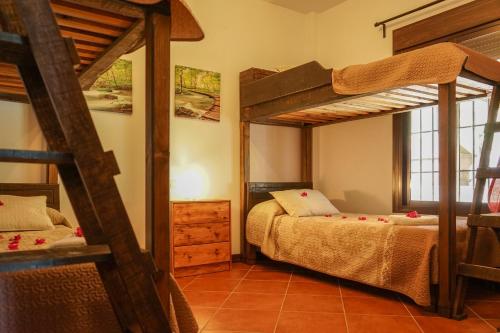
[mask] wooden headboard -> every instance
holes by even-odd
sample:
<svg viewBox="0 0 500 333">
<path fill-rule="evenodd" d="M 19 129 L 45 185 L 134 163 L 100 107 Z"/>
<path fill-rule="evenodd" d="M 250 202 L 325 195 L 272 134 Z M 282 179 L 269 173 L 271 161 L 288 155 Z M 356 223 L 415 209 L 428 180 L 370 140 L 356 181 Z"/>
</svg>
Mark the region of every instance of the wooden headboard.
<svg viewBox="0 0 500 333">
<path fill-rule="evenodd" d="M 282 183 L 276 182 L 248 182 L 247 195 L 248 200 L 247 211 L 247 215 L 250 210 L 253 207 L 257 204 L 265 201 L 273 199 L 272 195 L 269 193 L 275 191 L 279 191 L 291 189 L 312 189 L 312 182 L 286 182 Z"/>
<path fill-rule="evenodd" d="M 59 184 L 32 183 L 0 183 L 0 195 L 30 196 L 42 196 L 42 195 L 47 197 L 47 206 L 58 210 L 60 209 L 59 192 Z"/>
</svg>

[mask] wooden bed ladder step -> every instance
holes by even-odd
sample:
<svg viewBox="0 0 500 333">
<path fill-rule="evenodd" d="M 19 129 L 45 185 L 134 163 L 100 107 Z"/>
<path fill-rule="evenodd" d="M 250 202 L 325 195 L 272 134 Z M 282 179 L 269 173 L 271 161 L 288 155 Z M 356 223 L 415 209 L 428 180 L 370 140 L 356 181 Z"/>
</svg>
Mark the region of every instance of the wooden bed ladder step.
<svg viewBox="0 0 500 333">
<path fill-rule="evenodd" d="M 123 332 L 164 333 L 171 332 L 168 320 L 168 304 L 162 304 L 154 281 L 158 274 L 151 254 L 141 251 L 114 178 L 120 172 L 113 152 L 104 152 L 73 66 L 74 60 L 68 47 L 72 45 L 63 39 L 48 0 L 0 0 L 0 61 L 16 65 L 50 152 L 0 149 L 0 162 L 43 163 L 57 164 L 58 171 L 88 245 L 82 248 L 41 250 L 0 254 L 0 272 L 91 262 L 95 264 Z"/>
<path fill-rule="evenodd" d="M 468 278 L 475 278 L 495 282 L 500 282 L 500 268 L 477 265 L 473 263 L 474 249 L 482 244 L 477 242 L 478 227 L 485 227 L 492 228 L 496 231 L 499 243 L 500 241 L 500 214 L 496 213 L 492 214 L 481 214 L 483 196 L 487 179 L 492 178 L 500 178 L 500 167 L 492 168 L 488 167 L 494 138 L 494 134 L 500 132 L 500 124 L 496 122 L 500 100 L 500 86 L 496 85 L 493 90 L 488 111 L 488 120 L 485 127 L 484 138 L 478 169 L 476 175 L 476 181 L 470 213 L 467 220 L 468 227 L 466 257 L 464 263 L 459 263 L 457 273 L 457 285 L 453 308 L 453 316 L 456 320 L 465 318 L 464 307 Z"/>
</svg>

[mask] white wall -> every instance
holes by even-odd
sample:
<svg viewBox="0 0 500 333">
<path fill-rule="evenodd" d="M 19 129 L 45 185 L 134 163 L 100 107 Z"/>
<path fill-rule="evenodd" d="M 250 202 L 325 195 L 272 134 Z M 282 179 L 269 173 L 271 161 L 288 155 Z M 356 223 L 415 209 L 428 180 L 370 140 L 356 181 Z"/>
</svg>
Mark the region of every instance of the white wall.
<svg viewBox="0 0 500 333">
<path fill-rule="evenodd" d="M 188 187 L 187 194 L 183 195 L 182 183 L 191 174 L 200 173 L 204 175 L 203 191 L 196 191 L 200 199 L 211 198 L 223 198 L 232 200 L 232 245 L 233 253 L 239 253 L 240 226 L 239 219 L 239 155 L 239 72 L 252 67 L 271 69 L 292 67 L 308 61 L 313 58 L 313 22 L 310 15 L 303 15 L 263 1 L 247 0 L 230 1 L 226 0 L 189 0 L 189 4 L 205 33 L 205 40 L 193 43 L 173 43 L 171 65 L 181 65 L 221 72 L 221 123 L 172 117 L 171 143 L 172 191 L 172 200 L 192 196 L 192 191 Z M 288 146 L 282 146 L 281 152 L 289 154 L 291 145 L 298 141 L 297 130 L 283 128 L 279 131 L 284 135 L 278 137 L 277 133 L 261 127 L 251 126 L 255 135 L 252 139 L 252 154 L 262 161 L 264 155 L 278 157 L 270 152 L 269 144 L 286 144 L 286 138 L 290 139 Z M 290 169 L 284 164 L 266 170 L 262 165 L 256 173 L 252 173 L 252 181 L 263 181 L 271 179 L 275 175 L 279 175 L 281 179 L 298 180 L 300 175 L 299 169 Z M 264 138 L 274 139 L 265 146 L 254 144 Z"/>
<path fill-rule="evenodd" d="M 372 213 L 389 213 L 392 209 L 392 115 L 328 126 L 315 129 L 313 155 L 315 185 L 337 204 L 339 210 Z M 399 20 L 388 25 L 387 38 L 383 39 L 381 30 L 373 27 L 374 23 L 422 5 L 429 2 L 425 0 L 402 1 L 398 0 L 348 0 L 317 16 L 316 28 L 317 34 L 317 58 L 322 65 L 329 68 L 341 68 L 349 65 L 370 62 L 392 55 L 392 29 L 408 24 L 468 2 L 455 0 L 445 2 Z"/>
</svg>

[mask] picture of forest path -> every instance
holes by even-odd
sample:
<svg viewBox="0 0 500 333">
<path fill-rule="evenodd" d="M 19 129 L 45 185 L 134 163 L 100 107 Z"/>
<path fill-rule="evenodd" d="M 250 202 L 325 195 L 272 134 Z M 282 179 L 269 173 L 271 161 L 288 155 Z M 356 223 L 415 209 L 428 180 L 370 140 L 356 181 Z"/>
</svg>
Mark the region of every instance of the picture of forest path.
<svg viewBox="0 0 500 333">
<path fill-rule="evenodd" d="M 176 79 L 175 84 L 175 112 L 176 116 L 206 120 L 220 121 L 220 73 L 213 72 L 181 66 L 175 66 Z"/>
</svg>

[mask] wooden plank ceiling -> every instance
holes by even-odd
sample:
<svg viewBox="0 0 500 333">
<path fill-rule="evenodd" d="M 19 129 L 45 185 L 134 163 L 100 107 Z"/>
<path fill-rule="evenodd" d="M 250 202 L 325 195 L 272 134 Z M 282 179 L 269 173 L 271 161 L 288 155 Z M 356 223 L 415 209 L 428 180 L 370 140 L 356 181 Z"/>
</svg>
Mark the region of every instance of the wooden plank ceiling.
<svg viewBox="0 0 500 333">
<path fill-rule="evenodd" d="M 82 75 L 88 68 L 108 50 L 122 39 L 139 22 L 143 22 L 143 14 L 141 9 L 125 5 L 103 5 L 102 10 L 95 5 L 96 1 L 83 1 L 79 2 L 74 0 L 51 0 L 51 5 L 59 25 L 62 36 L 68 38 L 73 38 L 80 60 L 79 64 L 75 65 L 75 70 L 78 75 Z M 15 65 L 0 63 L 0 98 L 17 101 L 27 101 L 23 83 Z M 134 37 L 136 40 L 128 41 L 128 45 L 139 46 L 142 40 L 143 26 L 141 31 L 135 31 Z M 130 50 L 124 50 L 123 54 Z"/>
<path fill-rule="evenodd" d="M 438 86 L 435 84 L 427 85 L 415 85 L 373 94 L 356 96 L 333 103 L 289 113 L 285 113 L 268 118 L 271 122 L 277 124 L 303 126 L 318 126 L 364 118 L 378 116 L 384 114 L 394 113 L 406 111 L 413 109 L 437 105 L 438 99 Z M 457 77 L 457 100 L 464 100 L 485 97 L 491 92 L 492 86 L 461 77 Z"/>
</svg>

